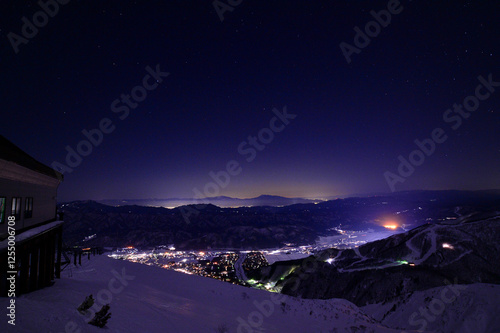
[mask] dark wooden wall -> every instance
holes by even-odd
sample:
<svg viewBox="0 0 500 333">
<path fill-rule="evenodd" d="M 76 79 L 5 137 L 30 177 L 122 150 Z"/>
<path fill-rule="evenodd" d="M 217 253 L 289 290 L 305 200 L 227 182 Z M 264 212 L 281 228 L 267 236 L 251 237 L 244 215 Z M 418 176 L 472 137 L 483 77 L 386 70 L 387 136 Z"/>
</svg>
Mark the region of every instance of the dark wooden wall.
<svg viewBox="0 0 500 333">
<path fill-rule="evenodd" d="M 20 243 L 16 243 L 16 265 L 17 269 L 16 290 L 16 296 L 49 286 L 51 285 L 56 277 L 60 279 L 61 246 L 62 244 L 62 224 L 56 227 L 40 234 Z M 7 296 L 9 288 L 7 269 L 8 271 L 7 251 L 0 252 L 0 266 L 1 270 L 0 293 L 1 296 Z"/>
</svg>

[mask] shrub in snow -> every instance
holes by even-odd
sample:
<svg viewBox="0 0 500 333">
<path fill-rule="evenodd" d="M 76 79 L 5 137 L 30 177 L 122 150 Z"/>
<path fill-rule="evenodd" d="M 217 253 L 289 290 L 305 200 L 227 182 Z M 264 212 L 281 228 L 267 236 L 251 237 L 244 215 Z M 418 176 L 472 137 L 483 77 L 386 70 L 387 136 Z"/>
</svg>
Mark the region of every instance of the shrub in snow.
<svg viewBox="0 0 500 333">
<path fill-rule="evenodd" d="M 80 313 L 84 314 L 94 303 L 95 301 L 93 298 L 92 294 L 88 296 L 87 296 L 77 309 Z"/>
<path fill-rule="evenodd" d="M 107 320 L 111 317 L 111 313 L 108 313 L 108 312 L 110 308 L 109 304 L 106 304 L 96 313 L 94 317 L 89 323 L 90 324 L 101 328 L 105 326 L 107 322 Z"/>
<path fill-rule="evenodd" d="M 229 330 L 226 324 L 220 324 L 215 330 L 216 333 L 228 333 L 229 331 Z"/>
<path fill-rule="evenodd" d="M 286 303 L 285 302 L 281 302 L 281 309 L 283 313 L 286 313 L 287 307 Z"/>
</svg>

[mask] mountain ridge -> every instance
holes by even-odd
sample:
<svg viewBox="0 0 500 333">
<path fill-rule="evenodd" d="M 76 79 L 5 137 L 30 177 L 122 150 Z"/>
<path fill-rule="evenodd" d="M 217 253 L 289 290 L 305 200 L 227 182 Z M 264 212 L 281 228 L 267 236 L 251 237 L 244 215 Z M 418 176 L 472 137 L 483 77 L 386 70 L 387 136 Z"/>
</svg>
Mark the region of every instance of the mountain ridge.
<svg viewBox="0 0 500 333">
<path fill-rule="evenodd" d="M 413 194 L 405 193 L 382 197 L 353 198 L 339 199 L 317 203 L 300 203 L 279 207 L 265 206 L 225 208 L 210 204 L 189 205 L 172 208 L 133 205 L 119 206 L 111 206 L 92 201 L 77 201 L 58 205 L 60 212 L 64 213 L 65 226 L 64 231 L 66 241 L 73 245 L 81 245 L 84 238 L 96 234 L 89 245 L 96 246 L 154 246 L 164 244 L 175 244 L 177 248 L 190 249 L 222 248 L 261 248 L 280 247 L 287 243 L 302 245 L 313 244 L 318 237 L 338 234 L 335 228 L 341 227 L 347 230 L 386 230 L 383 226 L 386 221 L 395 221 L 400 228 L 411 228 L 428 223 L 433 223 L 480 211 L 487 211 L 500 206 L 500 194 L 480 192 L 421 192 Z"/>
<path fill-rule="evenodd" d="M 276 283 L 277 288 L 285 294 L 307 298 L 345 298 L 359 306 L 371 303 L 386 302 L 413 292 L 451 284 L 492 283 L 500 284 L 500 268 L 492 264 L 500 261 L 500 246 L 497 241 L 500 236 L 500 212 L 494 211 L 489 213 L 470 214 L 453 221 L 445 221 L 435 224 L 426 224 L 403 233 L 362 245 L 353 249 L 341 250 L 333 248 L 319 252 L 314 258 L 315 268 L 313 272 L 307 272 L 312 277 L 296 286 L 294 278 L 306 272 L 302 264 L 304 260 L 276 263 L 254 272 L 249 276 L 263 283 Z"/>
</svg>

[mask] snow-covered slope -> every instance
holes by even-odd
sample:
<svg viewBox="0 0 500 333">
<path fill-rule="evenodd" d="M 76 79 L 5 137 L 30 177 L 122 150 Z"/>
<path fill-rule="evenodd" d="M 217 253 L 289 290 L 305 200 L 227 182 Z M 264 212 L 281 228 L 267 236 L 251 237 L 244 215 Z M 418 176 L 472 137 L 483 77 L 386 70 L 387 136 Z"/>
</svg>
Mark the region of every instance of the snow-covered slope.
<svg viewBox="0 0 500 333">
<path fill-rule="evenodd" d="M 434 288 L 424 291 L 418 291 L 399 301 L 382 304 L 373 304 L 362 307 L 363 311 L 372 315 L 372 317 L 391 327 L 397 327 L 408 330 L 429 330 L 434 332 L 457 333 L 496 333 L 500 332 L 500 285 L 478 283 L 470 285 L 453 285 Z"/>
<path fill-rule="evenodd" d="M 154 267 L 99 256 L 83 261 L 83 267 L 64 270 L 62 279 L 56 281 L 56 285 L 16 298 L 16 326 L 8 325 L 6 315 L 7 298 L 0 299 L 1 307 L 5 313 L 0 323 L 0 332 L 121 332 L 171 332 L 175 333 L 222 332 L 273 332 L 398 332 L 382 325 L 363 313 L 353 304 L 345 300 L 336 299 L 326 300 L 305 300 L 234 285 L 209 278 L 187 275 Z M 81 315 L 76 309 L 89 293 L 98 300 L 92 309 L 97 312 L 104 303 L 110 303 L 112 316 L 105 329 L 101 329 L 87 324 L 91 315 Z"/>
<path fill-rule="evenodd" d="M 446 285 L 451 282 L 462 284 L 487 283 L 499 284 L 500 280 L 500 241 L 500 213 L 496 211 L 469 215 L 455 220 L 421 226 L 409 231 L 351 249 L 328 249 L 316 254 L 314 259 L 307 259 L 276 263 L 247 274 L 248 277 L 258 281 L 262 284 L 274 284 L 276 289 L 287 295 L 313 299 L 344 298 L 359 306 L 387 301 L 404 296 L 412 292 L 425 290 Z M 294 282 L 302 274 L 307 274 L 309 279 L 299 279 L 300 283 Z"/>
</svg>

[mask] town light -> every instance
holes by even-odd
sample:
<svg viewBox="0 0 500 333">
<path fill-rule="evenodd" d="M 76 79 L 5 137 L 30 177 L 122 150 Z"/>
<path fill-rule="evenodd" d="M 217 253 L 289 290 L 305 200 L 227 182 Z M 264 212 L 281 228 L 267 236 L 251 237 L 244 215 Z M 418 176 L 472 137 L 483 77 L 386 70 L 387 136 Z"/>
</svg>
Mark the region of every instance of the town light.
<svg viewBox="0 0 500 333">
<path fill-rule="evenodd" d="M 386 224 L 382 226 L 386 227 L 385 228 L 393 230 L 396 230 L 399 226 L 395 224 Z"/>
</svg>

